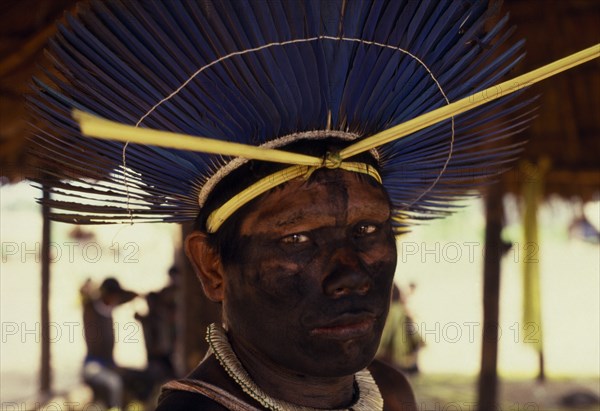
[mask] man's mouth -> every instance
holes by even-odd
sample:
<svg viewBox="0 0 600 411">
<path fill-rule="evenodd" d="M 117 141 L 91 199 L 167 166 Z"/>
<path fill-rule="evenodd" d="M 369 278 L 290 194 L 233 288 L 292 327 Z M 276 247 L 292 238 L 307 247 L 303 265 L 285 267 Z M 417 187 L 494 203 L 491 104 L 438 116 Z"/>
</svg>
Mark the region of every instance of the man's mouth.
<svg viewBox="0 0 600 411">
<path fill-rule="evenodd" d="M 373 327 L 376 319 L 374 315 L 370 313 L 364 313 L 360 314 L 345 314 L 328 323 L 316 327 L 310 330 L 310 336 L 316 336 L 325 338 L 343 340 L 359 338 L 372 333 Z"/>
</svg>

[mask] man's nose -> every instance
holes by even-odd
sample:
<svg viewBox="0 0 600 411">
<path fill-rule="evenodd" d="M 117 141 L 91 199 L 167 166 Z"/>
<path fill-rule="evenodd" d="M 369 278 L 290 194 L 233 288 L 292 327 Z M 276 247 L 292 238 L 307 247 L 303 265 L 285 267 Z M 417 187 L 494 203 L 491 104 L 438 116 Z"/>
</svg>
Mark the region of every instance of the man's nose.
<svg viewBox="0 0 600 411">
<path fill-rule="evenodd" d="M 364 295 L 368 293 L 371 287 L 371 279 L 361 261 L 355 250 L 348 246 L 339 248 L 332 254 L 327 275 L 324 279 L 323 284 L 324 294 L 335 299 L 354 294 L 359 295 Z"/>
</svg>

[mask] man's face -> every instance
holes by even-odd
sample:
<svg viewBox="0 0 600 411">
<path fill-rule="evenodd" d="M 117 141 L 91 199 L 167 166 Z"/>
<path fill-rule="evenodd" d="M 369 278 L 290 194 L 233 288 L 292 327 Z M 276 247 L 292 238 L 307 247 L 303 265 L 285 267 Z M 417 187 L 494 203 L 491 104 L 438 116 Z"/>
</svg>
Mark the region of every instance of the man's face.
<svg viewBox="0 0 600 411">
<path fill-rule="evenodd" d="M 387 314 L 396 262 L 396 246 L 391 228 L 389 203 L 382 189 L 361 181 L 354 173 L 328 170 L 319 173 L 311 183 L 295 180 L 265 196 L 242 221 L 240 229 L 241 252 L 236 262 L 226 267 L 224 310 L 225 321 L 235 341 L 266 356 L 273 362 L 295 373 L 322 377 L 349 375 L 367 366 L 375 355 Z"/>
</svg>

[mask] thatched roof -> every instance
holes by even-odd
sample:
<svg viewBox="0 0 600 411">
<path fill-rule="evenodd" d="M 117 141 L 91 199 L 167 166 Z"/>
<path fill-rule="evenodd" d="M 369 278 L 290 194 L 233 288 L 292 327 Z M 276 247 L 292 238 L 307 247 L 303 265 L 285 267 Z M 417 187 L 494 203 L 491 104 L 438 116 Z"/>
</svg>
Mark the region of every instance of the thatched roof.
<svg viewBox="0 0 600 411">
<path fill-rule="evenodd" d="M 62 17 L 66 11 L 74 8 L 75 0 L 4 0 L 0 5 L 0 165 L 0 177 L 7 177 L 13 180 L 21 178 L 33 172 L 34 163 L 26 155 L 26 138 L 28 131 L 24 94 L 31 92 L 31 78 L 35 73 L 39 73 L 39 65 L 42 60 L 44 48 L 48 40 L 56 31 L 56 21 Z"/>
<path fill-rule="evenodd" d="M 536 164 L 545 157 L 550 161 L 550 168 L 546 177 L 546 194 L 557 194 L 567 198 L 577 196 L 587 200 L 600 191 L 600 58 L 534 85 L 533 92 L 541 94 L 539 102 L 538 117 L 526 133 L 529 139 L 523 158 Z M 505 0 L 504 9 L 510 12 L 511 22 L 517 26 L 515 35 L 527 39 L 526 47 L 527 53 L 526 59 L 517 68 L 515 76 L 600 42 L 600 2 L 596 0 Z M 504 177 L 510 191 L 519 191 L 518 183 L 527 177 L 515 170 Z"/>
<path fill-rule="evenodd" d="M 529 139 L 523 158 L 536 163 L 546 156 L 552 163 L 547 178 L 547 193 L 557 193 L 565 197 L 575 195 L 588 199 L 600 189 L 600 92 L 600 61 L 598 59 L 534 86 L 534 93 L 540 93 L 539 116 L 527 132 Z M 0 7 L 0 161 L 2 165 L 0 175 L 15 179 L 31 173 L 35 166 L 25 153 L 27 126 L 25 121 L 26 115 L 23 94 L 29 92 L 30 77 L 39 70 L 37 65 L 42 59 L 44 46 L 48 37 L 55 32 L 55 20 L 63 15 L 64 10 L 74 9 L 75 0 L 5 0 Z M 600 2 L 596 0 L 505 0 L 503 9 L 510 13 L 512 22 L 517 26 L 516 37 L 527 38 L 527 58 L 514 70 L 517 75 L 594 44 L 600 42 Z M 506 174 L 504 181 L 508 190 L 517 191 L 524 175 L 516 171 Z"/>
</svg>

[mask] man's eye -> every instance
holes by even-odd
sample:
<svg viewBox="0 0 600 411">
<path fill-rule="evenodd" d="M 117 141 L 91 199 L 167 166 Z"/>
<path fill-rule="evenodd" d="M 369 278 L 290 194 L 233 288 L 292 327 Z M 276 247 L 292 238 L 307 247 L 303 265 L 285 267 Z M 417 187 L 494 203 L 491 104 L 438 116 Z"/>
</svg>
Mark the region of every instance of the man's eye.
<svg viewBox="0 0 600 411">
<path fill-rule="evenodd" d="M 310 241 L 310 239 L 307 235 L 301 234 L 293 234 L 283 238 L 281 241 L 284 243 L 289 244 L 296 244 L 305 243 Z"/>
<path fill-rule="evenodd" d="M 356 234 L 359 236 L 363 236 L 368 235 L 374 233 L 378 230 L 378 226 L 371 224 L 361 224 L 357 226 L 356 230 Z"/>
</svg>

